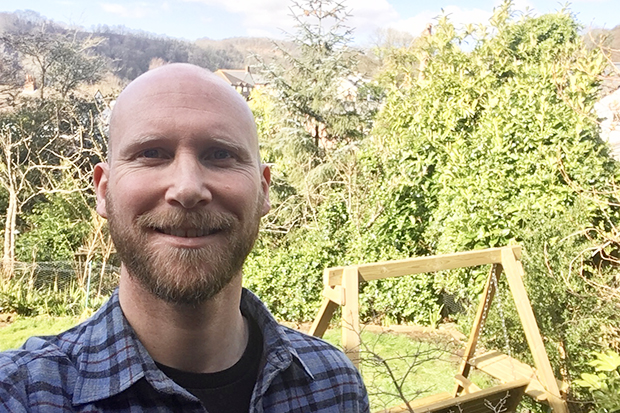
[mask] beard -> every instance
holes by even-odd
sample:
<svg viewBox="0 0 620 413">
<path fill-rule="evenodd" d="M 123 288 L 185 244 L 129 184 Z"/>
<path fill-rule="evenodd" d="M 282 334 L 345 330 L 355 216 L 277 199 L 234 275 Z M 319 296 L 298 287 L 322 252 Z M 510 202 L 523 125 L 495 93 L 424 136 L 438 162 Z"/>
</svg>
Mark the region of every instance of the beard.
<svg viewBox="0 0 620 413">
<path fill-rule="evenodd" d="M 136 280 L 148 291 L 164 301 L 176 304 L 197 305 L 214 297 L 238 275 L 240 275 L 244 261 L 250 252 L 258 235 L 261 214 L 260 209 L 262 198 L 257 203 L 254 213 L 245 224 L 232 214 L 202 210 L 192 211 L 173 209 L 162 212 L 151 211 L 138 216 L 131 225 L 123 225 L 108 193 L 106 197 L 110 233 L 120 259 L 128 271 L 129 276 Z M 147 238 L 162 228 L 193 228 L 223 238 L 226 242 L 220 242 L 198 248 L 186 248 L 174 247 L 163 242 L 156 245 Z"/>
</svg>

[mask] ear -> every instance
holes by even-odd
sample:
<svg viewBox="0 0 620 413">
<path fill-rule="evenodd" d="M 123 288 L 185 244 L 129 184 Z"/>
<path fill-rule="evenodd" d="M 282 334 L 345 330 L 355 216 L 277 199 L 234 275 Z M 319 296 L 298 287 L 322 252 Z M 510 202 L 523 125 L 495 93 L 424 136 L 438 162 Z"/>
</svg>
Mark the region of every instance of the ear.
<svg viewBox="0 0 620 413">
<path fill-rule="evenodd" d="M 96 210 L 100 216 L 107 219 L 108 218 L 106 206 L 106 197 L 108 181 L 109 170 L 109 166 L 106 162 L 102 162 L 97 164 L 94 169 L 94 183 L 97 200 Z"/>
<path fill-rule="evenodd" d="M 261 164 L 261 188 L 263 192 L 263 197 L 262 216 L 264 216 L 269 212 L 271 207 L 270 203 L 269 194 L 269 188 L 271 180 L 271 174 L 269 166 L 265 164 Z"/>
</svg>

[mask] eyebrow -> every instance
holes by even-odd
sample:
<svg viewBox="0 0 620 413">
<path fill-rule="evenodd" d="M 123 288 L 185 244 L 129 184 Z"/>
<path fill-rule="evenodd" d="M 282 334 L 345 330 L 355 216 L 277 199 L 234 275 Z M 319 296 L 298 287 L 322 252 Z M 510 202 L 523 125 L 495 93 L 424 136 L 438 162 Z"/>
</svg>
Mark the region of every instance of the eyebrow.
<svg viewBox="0 0 620 413">
<path fill-rule="evenodd" d="M 242 153 L 246 153 L 244 152 L 250 153 L 250 151 L 245 147 L 235 142 L 231 142 L 231 141 L 224 138 L 220 138 L 216 136 L 211 136 L 210 138 L 209 136 L 209 141 L 213 143 L 214 145 L 218 146 L 218 145 L 226 148 L 234 150 L 237 152 Z"/>
<path fill-rule="evenodd" d="M 232 150 L 240 154 L 245 157 L 251 158 L 254 151 L 250 148 L 226 138 L 207 134 L 205 134 L 207 139 L 204 142 L 211 146 L 220 146 L 223 148 Z M 128 152 L 132 152 L 138 148 L 152 144 L 156 145 L 161 142 L 163 144 L 170 141 L 165 135 L 149 134 L 146 135 L 142 135 L 131 138 L 132 142 L 127 145 L 120 151 L 120 155 L 124 154 Z"/>
</svg>

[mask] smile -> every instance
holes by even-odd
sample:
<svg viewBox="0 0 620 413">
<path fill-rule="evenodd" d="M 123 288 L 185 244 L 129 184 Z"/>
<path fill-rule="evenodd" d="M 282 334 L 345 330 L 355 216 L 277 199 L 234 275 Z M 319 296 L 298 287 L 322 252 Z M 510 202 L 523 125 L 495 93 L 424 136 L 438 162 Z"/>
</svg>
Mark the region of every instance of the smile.
<svg viewBox="0 0 620 413">
<path fill-rule="evenodd" d="M 176 237 L 191 238 L 201 237 L 211 235 L 220 231 L 218 230 L 208 230 L 197 228 L 184 229 L 182 228 L 155 228 L 156 231 L 164 234 L 174 236 Z"/>
</svg>

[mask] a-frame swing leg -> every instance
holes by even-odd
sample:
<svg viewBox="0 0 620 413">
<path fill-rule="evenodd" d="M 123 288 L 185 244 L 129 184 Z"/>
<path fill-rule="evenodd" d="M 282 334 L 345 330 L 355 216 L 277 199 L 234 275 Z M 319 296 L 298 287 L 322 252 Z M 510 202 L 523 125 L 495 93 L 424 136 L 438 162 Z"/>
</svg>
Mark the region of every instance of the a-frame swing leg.
<svg viewBox="0 0 620 413">
<path fill-rule="evenodd" d="M 488 278 L 483 291 L 482 298 L 479 304 L 467 345 L 466 346 L 458 373 L 464 377 L 468 377 L 471 367 L 469 363 L 469 359 L 473 358 L 478 340 L 491 304 L 495 294 L 495 283 L 493 283 L 493 276 L 498 277 L 502 270 L 502 266 L 499 264 L 493 264 Z M 464 388 L 459 384 L 457 384 L 454 391 L 454 397 L 458 396 Z"/>
<path fill-rule="evenodd" d="M 342 285 L 344 289 L 344 302 L 342 308 L 342 345 L 344 351 L 355 366 L 359 368 L 361 337 L 359 321 L 359 273 L 357 267 L 344 267 Z"/>
<path fill-rule="evenodd" d="M 318 337 L 322 337 L 327 329 L 335 311 L 343 304 L 345 299 L 343 285 L 330 285 L 330 273 L 328 268 L 324 272 L 324 281 L 323 298 L 321 307 L 309 331 L 309 334 Z"/>
<path fill-rule="evenodd" d="M 321 338 L 325 332 L 334 313 L 338 306 L 342 306 L 342 344 L 343 350 L 355 366 L 359 366 L 359 356 L 361 343 L 359 317 L 359 272 L 356 266 L 343 268 L 341 285 L 330 286 L 327 278 L 323 292 L 324 296 L 321 307 L 308 333 Z"/>
<path fill-rule="evenodd" d="M 324 297 L 322 301 L 321 307 L 308 333 L 313 336 L 318 337 L 322 337 L 329 326 L 329 324 L 334 313 L 339 306 L 339 305 L 328 298 Z"/>
<path fill-rule="evenodd" d="M 568 413 L 568 408 L 565 400 L 561 398 L 559 389 L 549 361 L 547 353 L 527 294 L 522 280 L 524 273 L 521 263 L 517 261 L 512 250 L 508 249 L 503 249 L 501 253 L 502 262 L 513 298 L 535 363 L 539 380 L 543 385 L 547 391 L 548 401 L 554 412 L 555 413 Z"/>
</svg>

